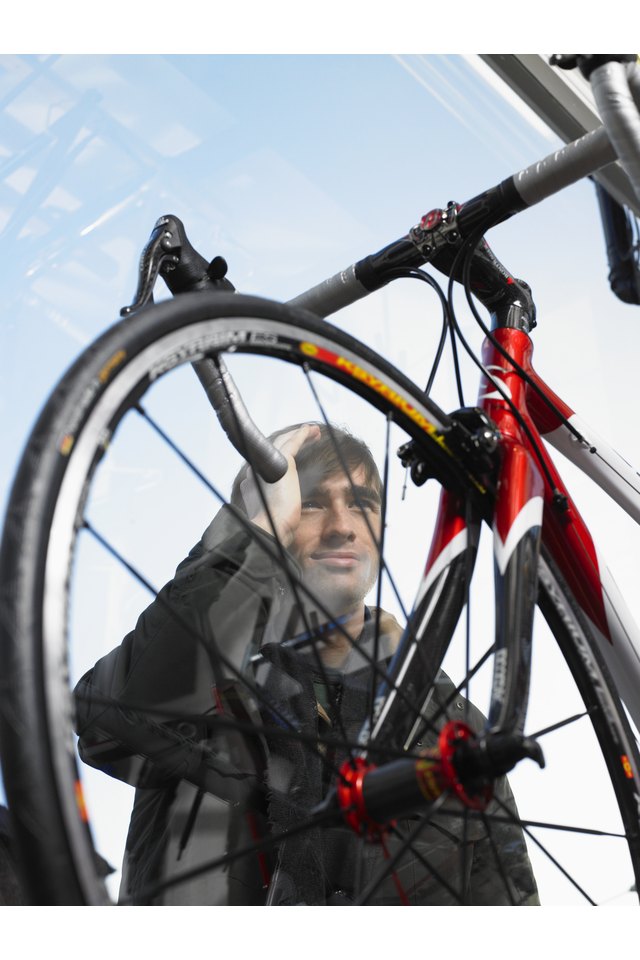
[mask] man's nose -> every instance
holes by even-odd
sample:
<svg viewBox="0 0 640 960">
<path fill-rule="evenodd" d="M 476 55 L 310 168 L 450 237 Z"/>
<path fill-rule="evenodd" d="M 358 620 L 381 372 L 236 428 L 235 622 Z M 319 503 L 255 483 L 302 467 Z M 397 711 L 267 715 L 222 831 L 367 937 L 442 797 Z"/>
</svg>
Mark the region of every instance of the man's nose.
<svg viewBox="0 0 640 960">
<path fill-rule="evenodd" d="M 325 538 L 338 538 L 350 541 L 354 540 L 356 536 L 354 518 L 352 511 L 345 505 L 339 503 L 337 504 L 332 504 L 331 508 L 327 511 L 323 531 Z"/>
</svg>

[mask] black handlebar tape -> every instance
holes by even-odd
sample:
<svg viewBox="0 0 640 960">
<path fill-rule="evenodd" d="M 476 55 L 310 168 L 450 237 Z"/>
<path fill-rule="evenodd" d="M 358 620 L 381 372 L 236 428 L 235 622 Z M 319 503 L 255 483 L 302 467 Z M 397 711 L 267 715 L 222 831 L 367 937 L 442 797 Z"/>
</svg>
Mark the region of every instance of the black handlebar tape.
<svg viewBox="0 0 640 960">
<path fill-rule="evenodd" d="M 527 208 L 528 205 L 517 190 L 513 176 L 494 186 L 461 205 L 457 213 L 457 224 L 461 237 L 466 238 L 477 232 L 482 233 L 491 227 L 508 219 L 513 215 Z"/>
<path fill-rule="evenodd" d="M 453 245 L 435 256 L 427 256 L 417 247 L 409 235 L 390 244 L 375 254 L 364 258 L 355 265 L 355 274 L 359 282 L 370 292 L 384 286 L 396 270 L 422 266 L 430 261 L 449 276 L 448 269 L 453 263 L 457 247 Z M 527 204 L 517 191 L 512 177 L 486 191 L 462 205 L 457 212 L 457 224 L 460 238 L 464 239 L 477 231 L 481 232 L 526 208 Z M 478 275 L 476 281 L 487 283 L 488 276 L 484 270 L 482 276 Z M 508 278 L 508 272 L 495 260 L 501 274 Z M 490 251 L 488 258 L 493 256 Z"/>
</svg>

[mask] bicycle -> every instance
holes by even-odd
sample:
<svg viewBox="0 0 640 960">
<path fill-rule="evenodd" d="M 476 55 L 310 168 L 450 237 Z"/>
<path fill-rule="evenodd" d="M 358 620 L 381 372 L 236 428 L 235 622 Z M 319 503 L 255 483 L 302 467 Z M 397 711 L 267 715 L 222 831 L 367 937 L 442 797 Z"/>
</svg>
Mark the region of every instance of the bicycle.
<svg viewBox="0 0 640 960">
<path fill-rule="evenodd" d="M 5 614 L 2 624 L 2 676 L 9 678 L 2 702 L 2 764 L 33 903 L 108 903 L 102 871 L 96 861 L 76 759 L 71 686 L 96 657 L 85 650 L 67 650 L 69 625 L 89 636 L 95 624 L 67 604 L 92 583 L 90 543 L 136 577 L 135 590 L 158 591 L 139 568 L 154 561 L 148 550 L 129 560 L 121 547 L 130 533 L 122 523 L 108 541 L 101 527 L 100 484 L 119 480 L 105 469 L 110 456 L 135 456 L 136 433 L 127 434 L 131 419 L 142 422 L 220 502 L 235 470 L 228 437 L 266 483 L 283 468 L 247 413 L 258 366 L 276 387 L 266 398 L 293 395 L 289 375 L 301 370 L 314 415 L 268 417 L 276 423 L 310 418 L 331 424 L 330 404 L 348 421 L 381 413 L 385 489 L 376 608 L 381 608 L 383 583 L 406 626 L 400 646 L 388 665 L 369 655 L 372 706 L 355 742 L 347 733 L 320 736 L 295 729 L 285 715 L 265 720 L 264 691 L 229 660 L 223 645 L 210 650 L 217 690 L 204 737 L 193 716 L 156 719 L 138 703 L 118 704 L 132 729 L 148 727 L 206 767 L 214 786 L 187 773 L 187 800 L 176 836 L 176 876 L 155 886 L 148 896 L 165 896 L 182 881 L 211 877 L 218 898 L 232 863 L 250 857 L 266 890 L 272 885 L 273 853 L 289 835 L 337 823 L 357 839 L 363 880 L 354 902 L 369 902 L 389 882 L 399 903 L 408 901 L 435 879 L 453 902 L 465 902 L 465 891 L 452 886 L 419 847 L 421 831 L 438 830 L 465 865 L 469 843 L 487 840 L 506 899 L 519 902 L 492 838 L 515 816 L 508 804 L 490 806 L 494 782 L 508 772 L 513 784 L 521 771 L 556 762 L 548 742 L 590 722 L 601 766 L 589 754 L 578 802 L 606 771 L 618 812 L 612 821 L 565 826 L 570 837 L 607 844 L 607 868 L 595 895 L 580 882 L 581 860 L 569 871 L 538 834 L 561 832 L 562 819 L 529 813 L 516 789 L 519 828 L 548 854 L 578 894 L 589 902 L 606 900 L 618 869 L 630 886 L 640 873 L 640 759 L 621 697 L 635 725 L 639 724 L 637 632 L 540 437 L 556 445 L 638 520 L 640 488 L 637 475 L 536 376 L 530 361 L 535 308 L 530 289 L 501 266 L 482 237 L 492 226 L 620 156 L 637 188 L 638 126 L 639 76 L 629 58 L 602 64 L 586 59 L 606 126 L 466 203 L 432 211 L 406 236 L 285 305 L 233 293 L 221 258 L 208 263 L 193 250 L 176 218 L 160 218 L 142 259 L 138 295 L 122 322 L 98 339 L 75 363 L 49 400 L 27 445 L 11 496 L 0 559 Z M 322 319 L 400 276 L 432 281 L 420 268 L 430 262 L 450 278 L 441 345 L 425 391 L 371 351 Z M 258 835 L 226 852 L 229 807 L 245 811 L 247 793 L 235 789 L 240 778 L 256 791 L 266 738 L 279 736 L 308 751 L 346 749 L 349 756 L 337 770 L 322 802 L 284 835 L 274 836 L 257 821 L 246 825 Z M 384 551 L 396 523 L 390 450 L 400 449 L 400 480 L 410 471 L 416 497 L 429 478 L 442 490 L 430 554 L 411 609 L 404 603 Z M 446 336 L 467 348 L 455 320 L 451 291 L 459 280 L 486 336 L 478 406 L 445 414 L 429 396 Z M 185 365 L 192 362 L 224 426 L 219 432 L 221 482 L 211 483 L 198 465 L 199 451 L 184 451 L 160 424 L 157 412 L 171 415 L 163 385 L 172 378 L 186 391 Z M 537 603 L 549 623 L 583 702 L 532 724 L 528 700 L 533 612 Z M 493 525 L 496 568 L 496 635 L 478 652 L 469 597 L 481 523 Z M 208 817 L 219 820 L 219 852 L 183 868 L 195 819 L 212 796 Z M 483 733 L 459 718 L 459 705 L 488 688 L 488 727 Z M 321 650 L 322 628 L 305 611 L 293 648 Z M 626 89 L 629 131 L 604 103 L 610 89 Z M 157 276 L 163 275 L 177 299 L 151 306 L 151 291 Z M 400 878 L 407 853 L 421 863 L 422 874 L 407 884 Z M 493 333 L 483 325 L 471 293 L 493 314 Z M 437 690 L 443 668 L 455 681 L 445 698 Z M 77 579 L 78 558 L 89 561 L 88 580 Z M 325 604 L 313 597 L 320 618 L 332 620 Z M 140 507 L 134 489 L 120 501 Z M 372 849 L 378 851 L 375 870 L 367 872 Z M 404 834 L 395 821 L 407 818 L 410 826 Z M 413 538 L 408 525 L 399 551 Z M 214 735 L 217 751 L 202 747 Z M 273 561 L 286 564 L 276 545 Z M 32 750 L 22 750 L 27 729 Z M 575 776 L 560 759 L 560 771 Z"/>
</svg>

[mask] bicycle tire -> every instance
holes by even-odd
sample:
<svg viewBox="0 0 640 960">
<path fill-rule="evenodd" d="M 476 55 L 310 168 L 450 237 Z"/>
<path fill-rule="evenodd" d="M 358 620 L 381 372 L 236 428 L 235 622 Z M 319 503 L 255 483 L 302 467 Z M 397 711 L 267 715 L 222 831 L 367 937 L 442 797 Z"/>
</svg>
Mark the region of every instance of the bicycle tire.
<svg viewBox="0 0 640 960">
<path fill-rule="evenodd" d="M 614 787 L 633 869 L 633 881 L 629 883 L 629 892 L 637 892 L 640 888 L 640 800 L 638 768 L 638 744 L 608 669 L 586 617 L 548 551 L 543 547 L 539 568 L 539 586 L 538 605 L 570 670 L 584 704 L 602 751 L 608 773 Z"/>
<path fill-rule="evenodd" d="M 395 368 L 351 337 L 307 313 L 257 298 L 217 294 L 210 296 L 196 294 L 150 308 L 105 333 L 74 365 L 49 400 L 27 445 L 11 495 L 0 556 L 3 607 L 2 634 L 2 757 L 9 801 L 15 819 L 29 898 L 32 903 L 96 904 L 110 902 L 97 861 L 83 803 L 79 802 L 66 645 L 67 613 L 65 604 L 76 537 L 90 489 L 107 447 L 128 410 L 137 410 L 150 384 L 193 358 L 220 353 L 274 358 L 321 373 L 377 409 L 419 445 L 438 480 L 477 503 L 480 491 L 472 472 L 445 447 L 442 413 Z M 589 633 L 560 579 L 556 593 L 566 599 L 546 605 L 567 660 L 592 714 L 615 718 L 615 723 L 596 723 L 596 731 L 622 815 L 633 870 L 639 859 L 635 802 L 638 762 L 623 711 L 592 648 Z M 572 609 L 582 640 L 576 655 L 575 633 L 566 627 L 566 609 Z M 622 730 L 631 778 L 621 768 L 617 750 Z M 56 591 L 49 587 L 52 568 L 59 566 Z M 596 663 L 600 680 L 593 684 Z"/>
</svg>

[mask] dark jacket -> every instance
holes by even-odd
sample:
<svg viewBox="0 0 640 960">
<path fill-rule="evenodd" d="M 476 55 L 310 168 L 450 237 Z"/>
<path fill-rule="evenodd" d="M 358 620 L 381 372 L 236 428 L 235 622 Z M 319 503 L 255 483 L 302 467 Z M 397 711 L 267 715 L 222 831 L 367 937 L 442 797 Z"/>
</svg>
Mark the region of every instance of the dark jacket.
<svg viewBox="0 0 640 960">
<path fill-rule="evenodd" d="M 18 859 L 9 812 L 5 806 L 0 803 L 0 905 L 22 905 L 24 902 L 19 878 Z"/>
<path fill-rule="evenodd" d="M 289 578 L 296 573 L 292 561 L 278 561 L 275 541 L 255 528 L 248 530 L 224 507 L 191 553 L 123 641 L 82 678 L 75 691 L 81 759 L 137 787 L 127 842 L 120 898 L 140 903 L 265 903 L 348 903 L 358 889 L 374 884 L 387 856 L 399 855 L 396 870 L 375 888 L 370 903 L 398 903 L 397 879 L 411 902 L 425 904 L 537 902 L 536 889 L 520 828 L 500 822 L 487 829 L 478 817 L 464 818 L 455 802 L 449 800 L 435 818 L 423 824 L 419 817 L 403 820 L 386 840 L 386 852 L 377 844 L 362 844 L 348 827 L 317 828 L 281 841 L 277 854 L 268 839 L 296 826 L 327 793 L 328 773 L 344 760 L 345 752 L 324 743 L 328 739 L 355 741 L 370 704 L 371 680 L 366 656 L 373 654 L 373 618 L 358 639 L 365 656 L 355 648 L 339 672 L 321 675 L 312 654 L 294 650 L 282 642 L 302 634 L 309 619 L 300 617 Z M 252 716 L 274 733 L 248 738 L 219 722 L 231 711 L 240 719 Z M 384 667 L 398 642 L 401 627 L 385 613 L 378 660 Z M 267 841 L 263 849 L 225 863 L 223 870 L 205 871 L 205 863 L 252 845 L 256 837 Z M 189 881 L 149 894 L 150 888 L 180 874 L 190 873 Z M 506 779 L 501 778 L 496 791 L 502 802 L 515 809 Z M 481 731 L 485 718 L 470 704 L 469 725 Z M 455 692 L 452 683 L 442 674 L 437 689 L 444 699 Z M 496 864 L 494 848 L 500 849 L 512 892 Z M 453 710 L 464 714 L 466 702 L 458 696 Z M 288 735 L 292 729 L 304 732 L 305 742 Z M 248 687 L 234 678 L 238 672 L 247 677 Z"/>
</svg>

